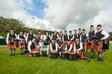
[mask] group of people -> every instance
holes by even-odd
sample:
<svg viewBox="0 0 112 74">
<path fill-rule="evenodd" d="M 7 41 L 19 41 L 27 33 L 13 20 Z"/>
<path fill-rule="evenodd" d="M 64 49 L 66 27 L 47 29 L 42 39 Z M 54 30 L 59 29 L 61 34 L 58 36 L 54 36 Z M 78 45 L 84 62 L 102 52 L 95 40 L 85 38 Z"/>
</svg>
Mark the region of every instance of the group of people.
<svg viewBox="0 0 112 74">
<path fill-rule="evenodd" d="M 19 32 L 21 33 L 17 35 L 12 28 L 10 31 L 7 35 L 6 41 L 9 48 L 10 48 L 11 52 L 10 54 L 11 56 L 16 54 L 16 48 L 20 48 L 21 50 L 21 54 L 25 54 L 26 52 L 29 56 L 33 57 L 34 56 L 45 55 L 51 57 L 49 58 L 54 58 L 61 57 L 63 59 L 75 59 L 76 61 L 77 57 L 79 59 L 86 59 L 86 53 L 90 53 L 89 59 L 90 58 L 94 58 L 96 51 L 98 55 L 98 61 L 103 61 L 103 52 L 107 51 L 104 49 L 108 49 L 109 45 L 109 35 L 106 31 L 102 30 L 102 25 L 99 24 L 95 29 L 94 25 L 90 25 L 90 31 L 88 32 L 84 29 L 79 28 L 74 30 L 75 31 L 69 31 L 69 34 L 65 29 L 64 32 L 60 31 L 60 32 L 55 31 L 51 34 L 50 35 L 47 31 L 44 35 L 42 32 L 37 33 L 39 34 L 34 34 L 32 29 L 29 30 L 29 33 L 27 33 Z"/>
</svg>

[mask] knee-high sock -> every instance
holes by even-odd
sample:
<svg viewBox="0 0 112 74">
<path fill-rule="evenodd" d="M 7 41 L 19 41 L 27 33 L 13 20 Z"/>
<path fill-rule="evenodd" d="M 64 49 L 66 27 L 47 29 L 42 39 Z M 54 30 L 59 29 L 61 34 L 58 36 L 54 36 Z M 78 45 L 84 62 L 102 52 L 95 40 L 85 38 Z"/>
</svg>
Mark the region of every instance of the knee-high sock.
<svg viewBox="0 0 112 74">
<path fill-rule="evenodd" d="M 102 58 L 102 52 L 98 52 L 98 57 L 101 58 Z"/>
<path fill-rule="evenodd" d="M 16 54 L 16 50 L 17 49 L 13 48 L 13 54 Z"/>
<path fill-rule="evenodd" d="M 94 50 L 91 50 L 91 56 L 94 56 L 95 53 Z"/>
<path fill-rule="evenodd" d="M 10 55 L 14 54 L 13 53 L 13 51 L 11 47 L 10 49 Z"/>
</svg>

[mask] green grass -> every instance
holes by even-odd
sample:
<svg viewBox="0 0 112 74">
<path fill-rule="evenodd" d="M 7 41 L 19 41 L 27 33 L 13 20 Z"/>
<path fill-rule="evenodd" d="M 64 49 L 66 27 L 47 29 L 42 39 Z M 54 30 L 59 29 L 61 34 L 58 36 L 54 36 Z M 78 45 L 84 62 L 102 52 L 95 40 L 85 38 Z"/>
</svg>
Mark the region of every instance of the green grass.
<svg viewBox="0 0 112 74">
<path fill-rule="evenodd" d="M 17 55 L 15 56 L 9 56 L 9 54 L 10 50 L 6 47 L 0 47 L 0 74 L 112 74 L 112 49 L 111 51 L 112 47 L 112 43 L 110 46 L 110 49 L 106 52 L 104 54 L 104 62 L 101 62 L 97 61 L 97 58 L 93 59 L 92 59 L 88 64 L 86 60 L 74 61 L 65 60 L 59 59 L 61 58 L 55 59 L 53 60 L 48 57 L 41 57 L 33 58 L 27 56 L 29 55 L 20 55 L 20 51 L 21 50 L 17 49 Z"/>
</svg>

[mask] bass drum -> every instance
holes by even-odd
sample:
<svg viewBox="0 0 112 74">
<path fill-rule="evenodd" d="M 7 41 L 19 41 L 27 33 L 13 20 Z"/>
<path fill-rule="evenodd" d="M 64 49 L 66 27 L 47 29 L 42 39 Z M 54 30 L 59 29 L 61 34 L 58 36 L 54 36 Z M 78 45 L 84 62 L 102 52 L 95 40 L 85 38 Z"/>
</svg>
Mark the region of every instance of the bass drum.
<svg viewBox="0 0 112 74">
<path fill-rule="evenodd" d="M 105 39 L 104 41 L 103 39 L 103 48 L 104 50 L 108 50 L 109 48 L 109 39 Z"/>
</svg>

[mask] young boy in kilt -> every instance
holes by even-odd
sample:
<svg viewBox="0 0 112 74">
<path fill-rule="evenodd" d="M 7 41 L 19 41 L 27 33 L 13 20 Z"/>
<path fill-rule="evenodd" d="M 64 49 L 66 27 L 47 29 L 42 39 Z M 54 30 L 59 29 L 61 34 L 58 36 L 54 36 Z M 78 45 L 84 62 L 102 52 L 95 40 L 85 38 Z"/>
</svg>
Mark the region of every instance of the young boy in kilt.
<svg viewBox="0 0 112 74">
<path fill-rule="evenodd" d="M 95 36 L 95 43 L 96 49 L 98 53 L 98 61 L 103 61 L 104 60 L 103 57 L 103 41 L 109 37 L 109 35 L 106 31 L 102 30 L 102 25 L 98 24 L 100 25 L 97 25 L 97 30 Z"/>
<path fill-rule="evenodd" d="M 88 35 L 85 30 L 86 29 L 82 29 L 81 40 L 83 44 L 83 48 L 84 52 L 87 52 L 87 48 L 88 50 L 87 45 L 87 41 Z"/>
<path fill-rule="evenodd" d="M 72 45 L 70 41 L 71 40 L 67 40 L 66 49 L 65 47 L 65 52 L 71 52 L 72 50 Z"/>
<path fill-rule="evenodd" d="M 32 54 L 40 54 L 40 50 L 38 45 L 37 47 L 35 40 L 36 42 L 36 37 L 33 37 L 31 41 L 29 41 L 28 46 L 29 56 L 32 56 Z"/>
<path fill-rule="evenodd" d="M 84 59 L 85 58 L 83 52 L 82 53 L 83 46 L 82 42 L 79 40 L 79 36 L 78 38 L 77 36 L 74 44 L 74 52 L 78 57 L 79 55 L 81 59 Z"/>
<path fill-rule="evenodd" d="M 77 36 L 81 42 L 81 36 L 82 32 L 80 27 L 78 30 Z"/>
<path fill-rule="evenodd" d="M 71 40 L 67 40 L 67 42 L 65 43 L 63 43 L 63 49 L 64 49 L 61 53 L 61 58 L 64 59 L 69 59 L 69 54 L 72 53 L 72 45 L 70 41 Z"/>
<path fill-rule="evenodd" d="M 10 55 L 11 56 L 16 54 L 16 45 L 15 41 L 17 38 L 17 36 L 13 29 L 10 29 L 10 32 L 7 34 L 6 41 L 7 44 L 10 49 L 11 52 Z"/>
<path fill-rule="evenodd" d="M 48 55 L 48 49 L 43 47 L 45 46 L 45 45 L 41 39 L 40 39 L 38 44 L 40 51 L 40 55 L 44 55 L 43 52 L 47 52 L 44 54 Z"/>
<path fill-rule="evenodd" d="M 21 55 L 25 53 L 26 48 L 26 44 L 25 37 L 23 33 L 24 32 L 20 32 L 19 36 L 18 34 L 19 46 L 21 50 Z"/>
<path fill-rule="evenodd" d="M 88 40 L 88 46 L 90 50 L 91 56 L 90 54 L 90 58 L 94 58 L 95 52 L 95 45 L 94 41 L 95 35 L 94 25 L 90 25 L 90 30 L 88 34 L 89 39 Z"/>
<path fill-rule="evenodd" d="M 33 34 L 33 30 L 31 29 L 30 29 L 28 34 L 27 35 L 26 40 L 26 44 L 27 48 L 26 49 L 26 54 L 28 51 L 28 44 L 35 36 L 35 34 Z"/>
<path fill-rule="evenodd" d="M 69 31 L 69 35 L 68 39 L 71 41 L 74 40 L 74 34 L 73 36 L 72 31 Z"/>
<path fill-rule="evenodd" d="M 63 36 L 63 42 L 66 43 L 67 43 L 68 37 L 67 31 L 65 29 Z"/>
<path fill-rule="evenodd" d="M 77 35 L 77 29 L 75 29 L 74 32 L 74 41 L 76 39 Z"/>
<path fill-rule="evenodd" d="M 47 45 L 49 45 L 51 41 L 50 36 L 48 32 L 46 32 L 46 41 Z"/>
<path fill-rule="evenodd" d="M 50 58 L 57 58 L 59 54 L 58 53 L 58 45 L 56 41 L 57 40 L 52 40 L 52 42 L 50 44 L 50 51 L 49 51 L 50 53 L 49 57 L 50 55 Z"/>
<path fill-rule="evenodd" d="M 63 42 L 61 38 L 61 35 L 57 41 L 58 45 L 58 51 L 60 56 L 61 56 L 61 52 L 63 52 L 64 51 L 63 46 Z"/>
<path fill-rule="evenodd" d="M 59 32 L 55 31 L 52 36 L 52 40 L 57 40 L 59 36 L 58 37 L 58 33 Z"/>
<path fill-rule="evenodd" d="M 27 35 L 27 43 L 32 40 L 33 37 L 34 39 L 35 35 L 34 33 L 33 35 L 33 31 L 34 30 L 30 29 L 28 34 Z"/>
</svg>

